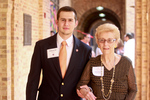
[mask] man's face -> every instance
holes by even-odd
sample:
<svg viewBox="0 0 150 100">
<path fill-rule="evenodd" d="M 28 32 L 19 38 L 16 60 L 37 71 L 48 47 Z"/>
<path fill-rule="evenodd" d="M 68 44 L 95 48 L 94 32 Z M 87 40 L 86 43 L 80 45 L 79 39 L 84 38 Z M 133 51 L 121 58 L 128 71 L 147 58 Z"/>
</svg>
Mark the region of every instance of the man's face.
<svg viewBox="0 0 150 100">
<path fill-rule="evenodd" d="M 68 37 L 72 35 L 75 27 L 76 27 L 78 23 L 79 22 L 75 20 L 75 16 L 74 12 L 70 11 L 72 12 L 61 11 L 63 12 L 60 12 L 59 19 L 57 20 L 57 24 L 59 29 L 58 34 L 59 32 L 60 36 L 64 37 L 62 36 L 68 36 Z"/>
<path fill-rule="evenodd" d="M 124 42 L 125 40 L 127 42 L 129 39 L 126 35 L 124 38 Z"/>
<path fill-rule="evenodd" d="M 87 34 L 85 38 L 87 43 L 89 43 L 91 38 L 90 34 Z"/>
</svg>

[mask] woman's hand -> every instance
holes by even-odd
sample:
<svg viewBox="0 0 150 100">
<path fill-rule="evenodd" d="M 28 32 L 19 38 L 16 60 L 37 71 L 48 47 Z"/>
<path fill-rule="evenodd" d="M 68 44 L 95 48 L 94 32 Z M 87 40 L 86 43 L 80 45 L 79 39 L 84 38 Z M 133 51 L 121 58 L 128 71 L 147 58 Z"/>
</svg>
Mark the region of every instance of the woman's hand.
<svg viewBox="0 0 150 100">
<path fill-rule="evenodd" d="M 79 91 L 78 89 L 77 92 L 78 96 L 82 97 L 80 98 L 85 98 L 87 100 L 96 100 L 96 98 L 94 94 L 92 93 L 87 85 L 83 85 L 85 86 L 81 86 Z"/>
</svg>

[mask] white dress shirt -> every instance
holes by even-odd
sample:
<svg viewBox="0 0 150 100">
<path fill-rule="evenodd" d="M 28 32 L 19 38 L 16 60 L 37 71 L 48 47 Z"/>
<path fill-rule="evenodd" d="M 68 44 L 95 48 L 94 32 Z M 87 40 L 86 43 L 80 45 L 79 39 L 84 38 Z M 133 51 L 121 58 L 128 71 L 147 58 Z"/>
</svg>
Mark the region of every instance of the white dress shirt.
<svg viewBox="0 0 150 100">
<path fill-rule="evenodd" d="M 127 56 L 129 59 L 130 57 L 130 59 L 132 62 L 133 68 L 135 68 L 135 39 L 130 39 L 125 43 L 124 48 L 124 56 Z"/>
<path fill-rule="evenodd" d="M 73 35 L 70 35 L 72 36 L 67 39 L 68 40 L 64 40 L 59 36 L 61 35 L 57 34 L 57 47 L 60 52 L 61 43 L 62 41 L 66 41 L 67 45 L 66 44 L 67 54 L 67 69 L 70 61 L 70 60 L 73 48 Z"/>
</svg>

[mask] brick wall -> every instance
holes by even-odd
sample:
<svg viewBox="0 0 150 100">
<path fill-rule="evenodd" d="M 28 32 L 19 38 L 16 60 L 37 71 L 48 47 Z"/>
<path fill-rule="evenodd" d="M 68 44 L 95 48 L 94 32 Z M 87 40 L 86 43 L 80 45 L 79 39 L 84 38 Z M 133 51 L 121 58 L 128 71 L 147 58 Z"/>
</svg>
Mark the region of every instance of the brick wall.
<svg viewBox="0 0 150 100">
<path fill-rule="evenodd" d="M 40 38 L 38 39 L 46 38 L 50 36 L 50 0 L 39 0 L 39 36 Z"/>
<path fill-rule="evenodd" d="M 13 79 L 12 86 L 14 86 L 12 89 L 14 93 L 12 93 L 12 100 L 21 100 L 25 99 L 25 89 L 27 80 L 27 76 L 29 69 L 31 57 L 33 51 L 33 47 L 35 43 L 39 38 L 39 18 L 39 5 L 37 0 L 15 0 L 13 3 L 14 10 L 12 14 L 13 14 L 12 19 L 13 20 L 12 24 L 12 28 L 14 28 L 14 30 L 12 30 L 12 49 L 11 54 L 12 52 L 12 81 Z M 31 32 L 32 38 L 32 45 L 28 45 L 26 46 L 23 45 L 23 35 L 24 37 L 23 30 L 23 15 L 24 13 L 30 15 L 32 18 L 32 34 Z"/>
<path fill-rule="evenodd" d="M 135 0 L 126 0 L 126 33 L 131 33 L 131 32 L 135 33 Z"/>
<path fill-rule="evenodd" d="M 30 66 L 31 57 L 33 52 L 34 46 L 36 41 L 40 39 L 45 38 L 50 36 L 50 19 L 49 0 L 0 0 L 0 44 L 1 42 L 0 49 L 0 79 L 3 81 L 0 81 L 0 100 L 25 100 L 25 93 L 27 78 L 29 72 Z M 32 45 L 24 46 L 23 43 L 23 15 L 24 13 L 29 15 L 32 16 Z M 45 12 L 46 16 L 44 18 L 44 14 Z"/>
<path fill-rule="evenodd" d="M 71 0 L 59 0 L 59 6 L 60 8 L 64 6 L 71 6 Z"/>
</svg>

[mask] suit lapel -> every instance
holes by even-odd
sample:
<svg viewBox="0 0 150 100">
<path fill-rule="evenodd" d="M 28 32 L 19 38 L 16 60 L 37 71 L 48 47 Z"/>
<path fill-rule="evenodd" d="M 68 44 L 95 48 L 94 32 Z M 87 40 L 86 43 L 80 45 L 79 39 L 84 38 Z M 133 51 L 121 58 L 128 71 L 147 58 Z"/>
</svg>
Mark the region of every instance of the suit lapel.
<svg viewBox="0 0 150 100">
<path fill-rule="evenodd" d="M 59 63 L 59 57 L 54 57 L 56 58 L 52 58 L 52 62 L 55 67 L 55 68 L 57 71 L 60 77 L 62 77 Z M 49 44 L 50 42 L 50 48 L 57 48 L 57 34 L 58 34 L 58 33 L 53 36 L 51 38 Z"/>
<path fill-rule="evenodd" d="M 68 76 L 70 75 L 68 74 L 72 74 L 71 73 L 75 67 L 75 66 L 77 62 L 77 58 L 81 57 L 80 56 L 79 51 L 80 53 L 79 46 L 79 41 L 75 36 L 74 39 L 74 45 L 72 54 L 70 60 L 68 68 L 66 73 L 65 78 Z"/>
</svg>

